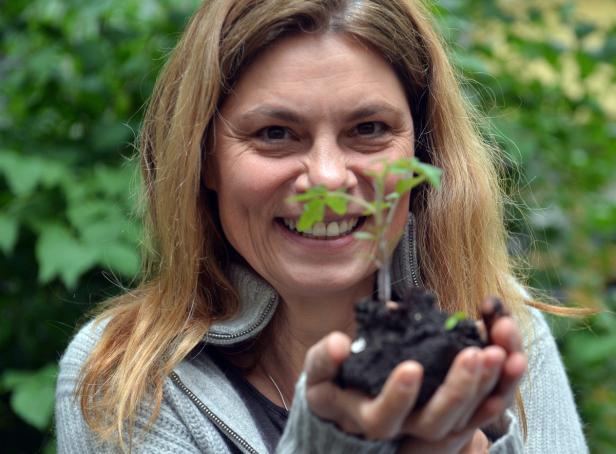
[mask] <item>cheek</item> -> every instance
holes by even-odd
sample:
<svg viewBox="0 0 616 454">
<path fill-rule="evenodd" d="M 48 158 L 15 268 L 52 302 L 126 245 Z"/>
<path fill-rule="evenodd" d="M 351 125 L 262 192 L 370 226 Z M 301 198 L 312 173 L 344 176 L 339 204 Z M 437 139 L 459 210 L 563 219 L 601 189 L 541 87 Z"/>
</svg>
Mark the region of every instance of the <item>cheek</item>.
<svg viewBox="0 0 616 454">
<path fill-rule="evenodd" d="M 232 210 L 241 217 L 259 215 L 272 216 L 284 202 L 285 198 L 290 194 L 291 182 L 295 171 L 285 162 L 253 154 L 246 154 L 235 159 L 228 159 L 220 168 L 218 190 L 218 198 L 221 212 Z"/>
<path fill-rule="evenodd" d="M 407 219 L 409 214 L 410 198 L 410 193 L 407 193 L 400 199 L 397 207 L 396 208 L 396 212 L 392 224 L 392 230 L 396 233 L 402 233 L 406 225 Z"/>
</svg>

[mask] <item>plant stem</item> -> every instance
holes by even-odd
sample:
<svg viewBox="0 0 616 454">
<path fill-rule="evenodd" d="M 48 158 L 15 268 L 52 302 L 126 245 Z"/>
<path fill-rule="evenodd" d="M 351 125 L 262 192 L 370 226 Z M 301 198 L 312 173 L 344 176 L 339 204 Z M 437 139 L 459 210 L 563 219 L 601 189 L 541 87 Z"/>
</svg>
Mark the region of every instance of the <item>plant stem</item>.
<svg viewBox="0 0 616 454">
<path fill-rule="evenodd" d="M 391 287 L 390 264 L 391 260 L 387 259 L 378 269 L 377 280 L 377 285 L 378 297 L 379 301 L 384 304 L 391 300 Z"/>
<path fill-rule="evenodd" d="M 350 202 L 362 207 L 367 213 L 372 214 L 374 209 L 374 207 L 368 202 L 362 198 L 353 196 L 343 192 L 337 192 L 334 194 L 338 197 L 345 199 Z"/>
</svg>

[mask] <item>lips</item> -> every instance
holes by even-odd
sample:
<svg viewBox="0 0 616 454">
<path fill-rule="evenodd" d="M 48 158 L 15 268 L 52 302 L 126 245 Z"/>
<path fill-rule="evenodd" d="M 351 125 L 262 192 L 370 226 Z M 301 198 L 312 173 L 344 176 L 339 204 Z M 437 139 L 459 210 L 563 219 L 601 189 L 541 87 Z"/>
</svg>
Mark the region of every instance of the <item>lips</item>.
<svg viewBox="0 0 616 454">
<path fill-rule="evenodd" d="M 297 220 L 293 218 L 280 218 L 281 223 L 289 230 L 297 234 L 310 238 L 329 239 L 342 237 L 348 235 L 357 229 L 358 225 L 362 224 L 366 217 L 353 217 L 327 222 L 317 222 L 312 227 L 303 232 L 299 232 L 297 229 Z"/>
</svg>

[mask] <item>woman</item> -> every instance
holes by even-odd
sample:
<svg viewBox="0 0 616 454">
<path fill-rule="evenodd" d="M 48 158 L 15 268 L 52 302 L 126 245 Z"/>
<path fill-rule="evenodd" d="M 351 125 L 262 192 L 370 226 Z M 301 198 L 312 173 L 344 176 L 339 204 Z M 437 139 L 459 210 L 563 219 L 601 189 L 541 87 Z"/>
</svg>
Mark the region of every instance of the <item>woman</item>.
<svg viewBox="0 0 616 454">
<path fill-rule="evenodd" d="M 147 230 L 151 235 L 143 282 L 138 288 L 108 303 L 94 322 L 82 328 L 63 357 L 58 381 L 56 417 L 60 452 L 96 452 L 121 449 L 143 452 L 485 452 L 544 452 L 547 447 L 567 453 L 587 450 L 571 394 L 554 342 L 540 314 L 528 308 L 524 292 L 514 279 L 506 250 L 499 191 L 489 150 L 477 136 L 438 37 L 432 31 L 424 10 L 414 1 L 338 0 L 206 0 L 188 26 L 158 82 L 142 129 L 141 152 L 148 207 Z M 458 355 L 443 385 L 422 410 L 412 410 L 421 380 L 421 366 L 409 361 L 399 364 L 376 399 L 332 383 L 341 362 L 348 356 L 354 331 L 353 303 L 373 291 L 375 268 L 366 258 L 368 246 L 350 234 L 371 224 L 354 206 L 344 218 L 326 213 L 326 223 L 305 235 L 294 230 L 302 206 L 287 203 L 288 198 L 317 184 L 371 199 L 371 184 L 366 172 L 376 160 L 414 155 L 444 169 L 442 190 L 419 187 L 399 205 L 388 234 L 406 232 L 395 253 L 393 269 L 397 293 L 417 284 L 417 275 L 436 293 L 445 309 L 476 314 L 485 295 L 500 294 L 514 316 L 500 319 L 490 331 L 495 344 L 484 349 L 466 349 Z M 515 390 L 527 368 L 528 373 L 514 407 Z"/>
</svg>

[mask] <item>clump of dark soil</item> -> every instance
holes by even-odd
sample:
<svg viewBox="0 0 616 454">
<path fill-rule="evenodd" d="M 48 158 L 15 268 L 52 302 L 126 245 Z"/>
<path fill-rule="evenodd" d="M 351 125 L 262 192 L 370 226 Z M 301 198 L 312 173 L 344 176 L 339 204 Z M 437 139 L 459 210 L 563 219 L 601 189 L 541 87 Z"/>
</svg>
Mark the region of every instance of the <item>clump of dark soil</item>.
<svg viewBox="0 0 616 454">
<path fill-rule="evenodd" d="M 371 395 L 378 395 L 392 369 L 401 362 L 408 359 L 418 361 L 424 367 L 424 376 L 420 392 L 416 404 L 416 409 L 425 404 L 443 381 L 456 355 L 463 349 L 471 346 L 484 347 L 489 342 L 484 334 L 480 333 L 474 320 L 460 320 L 452 329 L 446 329 L 445 324 L 450 315 L 440 311 L 434 295 L 422 289 L 414 288 L 399 302 L 385 305 L 381 302 L 367 299 L 358 303 L 355 309 L 358 326 L 357 337 L 352 346 L 352 354 L 343 364 L 337 379 L 338 384 L 344 388 L 348 387 L 357 388 Z M 502 306 L 498 300 L 494 300 L 490 311 L 484 315 L 484 321 L 488 328 L 503 312 Z"/>
</svg>

